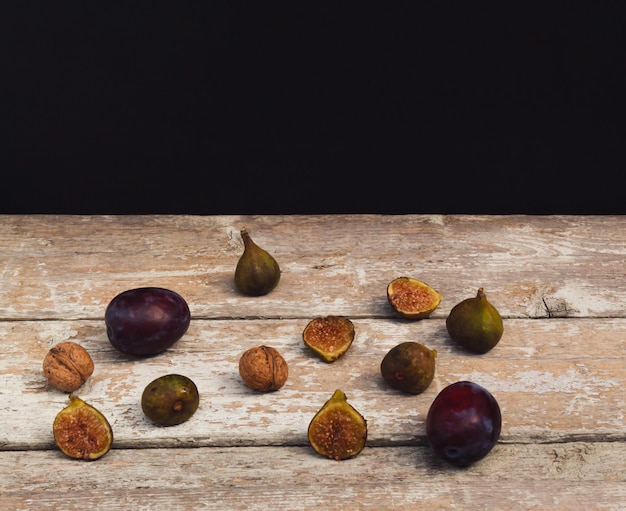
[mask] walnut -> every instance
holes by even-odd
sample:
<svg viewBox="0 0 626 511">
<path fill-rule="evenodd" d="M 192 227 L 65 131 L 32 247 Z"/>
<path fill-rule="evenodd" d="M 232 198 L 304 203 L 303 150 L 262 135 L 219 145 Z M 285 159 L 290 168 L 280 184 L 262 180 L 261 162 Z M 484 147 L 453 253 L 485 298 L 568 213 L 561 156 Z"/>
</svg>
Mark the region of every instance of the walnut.
<svg viewBox="0 0 626 511">
<path fill-rule="evenodd" d="M 239 373 L 245 385 L 254 390 L 263 392 L 279 390 L 285 383 L 288 376 L 288 367 L 285 360 L 276 349 L 266 346 L 260 346 L 251 348 L 244 352 L 239 361 Z"/>
<path fill-rule="evenodd" d="M 80 345 L 71 341 L 66 341 L 53 346 L 46 355 L 43 362 L 43 371 L 50 384 L 59 390 L 66 392 L 72 392 L 78 389 L 92 374 L 94 370 L 94 364 L 92 359 L 88 352 Z"/>
</svg>

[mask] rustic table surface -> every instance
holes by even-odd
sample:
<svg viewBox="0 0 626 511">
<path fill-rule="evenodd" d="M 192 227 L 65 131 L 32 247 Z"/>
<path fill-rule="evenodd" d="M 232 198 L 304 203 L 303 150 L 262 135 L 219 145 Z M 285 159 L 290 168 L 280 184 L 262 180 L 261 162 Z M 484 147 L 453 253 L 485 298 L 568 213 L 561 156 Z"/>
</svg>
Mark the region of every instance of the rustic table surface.
<svg viewBox="0 0 626 511">
<path fill-rule="evenodd" d="M 401 510 L 626 509 L 626 217 L 594 216 L 332 215 L 320 216 L 104 216 L 0 215 L 0 370 L 0 509 L 109 509 L 113 510 L 208 509 L 258 510 L 335 509 Z M 489 455 L 468 468 L 457 468 L 435 457 L 426 441 L 424 420 L 432 400 L 447 384 L 468 379 L 487 387 L 500 403 L 503 419 L 501 437 Z M 69 340 L 82 344 L 94 358 L 95 372 L 76 394 L 106 414 L 115 434 L 111 451 L 92 463 L 68 458 L 57 449 L 51 430 L 55 415 L 69 403 L 68 394 L 51 388 L 42 371 L 42 360 L 52 345 Z M 160 286 L 179 292 L 188 302 L 192 317 L 188 331 L 172 348 L 150 359 L 130 359 L 109 344 L 104 323 L 104 309 L 117 293 L 140 286 Z M 319 456 L 307 442 L 307 426 L 315 413 L 338 387 L 368 422 L 367 445 L 358 456 L 340 462 Z M 481 286 L 504 318 L 504 336 L 491 352 L 474 356 L 454 346 L 445 329 L 445 318 L 456 303 L 475 294 Z M 179 426 L 158 427 L 142 415 L 141 392 L 153 378 L 176 371 L 195 381 L 202 399 L 194 417 Z M 391 390 L 382 380 L 379 363 L 390 348 L 407 339 L 420 342 L 438 350 L 435 380 L 423 394 L 410 395 Z M 243 249 L 240 232 L 243 228 L 281 264 L 280 285 L 265 297 L 240 296 L 233 283 L 234 269 Z M 335 363 L 322 362 L 302 343 L 302 330 L 313 317 L 332 314 L 350 317 L 357 332 L 351 349 Z M 261 393 L 245 388 L 238 374 L 238 358 L 247 348 L 263 344 L 277 348 L 289 364 L 289 379 L 277 392 Z M 426 319 L 411 321 L 399 318 L 386 299 L 386 285 L 400 275 L 424 280 L 443 295 L 441 305 Z"/>
</svg>

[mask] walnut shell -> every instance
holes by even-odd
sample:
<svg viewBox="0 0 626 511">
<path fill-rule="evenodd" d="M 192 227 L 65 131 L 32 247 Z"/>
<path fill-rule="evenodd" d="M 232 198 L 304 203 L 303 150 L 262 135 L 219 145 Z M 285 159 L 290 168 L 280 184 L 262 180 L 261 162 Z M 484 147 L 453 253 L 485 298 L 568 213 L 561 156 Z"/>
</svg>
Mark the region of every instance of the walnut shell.
<svg viewBox="0 0 626 511">
<path fill-rule="evenodd" d="M 92 359 L 88 352 L 80 345 L 71 341 L 66 341 L 53 346 L 46 355 L 43 362 L 43 371 L 50 384 L 59 390 L 66 392 L 72 392 L 78 389 L 93 374 L 94 368 L 94 364 Z"/>
<path fill-rule="evenodd" d="M 239 373 L 245 385 L 254 390 L 262 392 L 275 391 L 281 388 L 286 382 L 288 375 L 288 367 L 286 361 L 276 349 L 268 346 L 259 346 L 251 348 L 244 352 L 239 361 Z"/>
</svg>

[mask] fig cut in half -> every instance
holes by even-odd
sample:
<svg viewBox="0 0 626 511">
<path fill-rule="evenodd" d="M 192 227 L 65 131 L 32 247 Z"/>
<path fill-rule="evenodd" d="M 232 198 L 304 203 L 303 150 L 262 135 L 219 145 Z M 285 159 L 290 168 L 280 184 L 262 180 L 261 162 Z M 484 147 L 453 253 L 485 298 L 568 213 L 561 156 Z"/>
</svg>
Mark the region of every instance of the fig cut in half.
<svg viewBox="0 0 626 511">
<path fill-rule="evenodd" d="M 358 455 L 364 447 L 367 439 L 367 420 L 353 407 L 348 403 L 345 393 L 338 388 L 332 396 L 315 415 L 308 426 L 308 440 L 313 449 L 320 455 L 339 461 Z"/>
<path fill-rule="evenodd" d="M 351 320 L 343 316 L 334 316 L 330 316 L 318 317 L 310 321 L 305 328 L 302 335 L 304 343 L 318 356 L 324 361 L 328 363 L 332 363 L 345 354 L 352 344 L 355 336 L 355 329 Z"/>
<path fill-rule="evenodd" d="M 63 409 L 57 414 L 53 423 L 53 433 L 56 445 L 67 457 L 89 461 L 93 461 L 103 456 L 110 450 L 113 439 L 113 433 L 110 424 L 104 415 L 95 408 L 73 394 L 69 394 L 70 404 Z"/>
<path fill-rule="evenodd" d="M 414 320 L 421 319 L 429 316 L 439 305 L 442 299 L 441 294 L 427 284 L 414 278 L 404 277 L 398 277 L 389 283 L 387 287 L 387 297 L 390 304 L 395 311 L 404 318 Z"/>
</svg>

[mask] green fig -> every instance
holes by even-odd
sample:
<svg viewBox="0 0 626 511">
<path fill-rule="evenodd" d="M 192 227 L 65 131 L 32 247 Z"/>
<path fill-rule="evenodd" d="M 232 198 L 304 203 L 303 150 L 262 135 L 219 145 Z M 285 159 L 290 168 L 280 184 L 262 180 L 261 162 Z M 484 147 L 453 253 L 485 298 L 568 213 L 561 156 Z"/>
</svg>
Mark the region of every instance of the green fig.
<svg viewBox="0 0 626 511">
<path fill-rule="evenodd" d="M 180 424 L 188 420 L 196 411 L 199 405 L 199 394 L 195 383 L 188 377 L 177 374 L 167 374 L 154 380 L 146 386 L 142 394 L 141 405 L 143 413 L 154 423 L 165 426 L 171 426 Z"/>
<path fill-rule="evenodd" d="M 488 301 L 482 286 L 475 297 L 467 298 L 453 307 L 446 320 L 446 327 L 451 338 L 459 345 L 473 352 L 482 354 L 488 352 L 497 345 L 503 334 L 503 322 L 498 310 Z"/>
<path fill-rule="evenodd" d="M 411 394 L 418 394 L 426 390 L 433 380 L 435 372 L 435 360 L 437 351 L 417 342 L 408 341 L 399 344 L 392 348 L 383 358 L 380 368 L 383 379 L 393 388 Z"/>
<path fill-rule="evenodd" d="M 244 251 L 239 260 L 236 267 L 234 279 L 237 289 L 242 293 L 251 296 L 259 296 L 267 294 L 276 287 L 280 279 L 281 271 L 277 262 L 274 257 L 265 250 L 258 246 L 251 238 L 246 229 L 240 231 L 242 239 L 244 243 Z"/>
<path fill-rule="evenodd" d="M 308 426 L 308 439 L 310 444 L 318 454 L 338 461 L 353 457 L 360 453 L 365 445 L 367 437 L 367 423 L 365 418 L 353 407 L 347 401 L 345 393 L 338 388 L 332 396 L 315 415 Z"/>
</svg>

